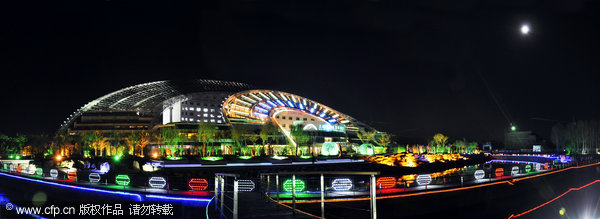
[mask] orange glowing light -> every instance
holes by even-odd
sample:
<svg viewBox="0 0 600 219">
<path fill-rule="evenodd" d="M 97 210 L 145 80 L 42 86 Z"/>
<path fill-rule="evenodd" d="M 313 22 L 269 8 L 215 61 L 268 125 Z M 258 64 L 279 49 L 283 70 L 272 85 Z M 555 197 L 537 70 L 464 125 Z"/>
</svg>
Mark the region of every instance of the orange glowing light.
<svg viewBox="0 0 600 219">
<path fill-rule="evenodd" d="M 502 168 L 497 168 L 495 171 L 495 175 L 496 177 L 500 177 L 504 175 L 504 169 Z"/>
<path fill-rule="evenodd" d="M 152 157 L 155 158 L 159 157 L 158 156 L 158 154 L 157 153 L 153 153 Z"/>
<path fill-rule="evenodd" d="M 377 188 L 385 189 L 389 188 L 393 188 L 396 184 L 396 178 L 394 177 L 381 177 L 377 179 L 376 184 Z"/>
<path fill-rule="evenodd" d="M 207 189 L 208 187 L 208 183 L 206 179 L 202 178 L 193 178 L 189 181 L 188 185 L 191 190 L 196 191 L 203 191 Z"/>
<path fill-rule="evenodd" d="M 55 157 L 57 161 L 61 161 L 63 157 L 60 155 L 58 155 Z"/>
<path fill-rule="evenodd" d="M 77 177 L 77 172 L 68 172 L 67 175 L 67 179 L 71 180 L 76 181 Z"/>
</svg>

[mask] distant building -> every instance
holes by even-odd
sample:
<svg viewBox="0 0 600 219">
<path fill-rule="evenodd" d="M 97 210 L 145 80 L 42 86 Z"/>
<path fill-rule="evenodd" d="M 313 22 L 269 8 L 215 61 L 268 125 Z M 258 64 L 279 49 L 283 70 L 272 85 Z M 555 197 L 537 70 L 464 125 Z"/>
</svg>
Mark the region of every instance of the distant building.
<svg viewBox="0 0 600 219">
<path fill-rule="evenodd" d="M 534 134 L 530 131 L 511 131 L 506 133 L 505 134 L 505 149 L 508 150 L 531 150 L 533 145 L 537 143 L 537 138 L 535 134 Z"/>
</svg>

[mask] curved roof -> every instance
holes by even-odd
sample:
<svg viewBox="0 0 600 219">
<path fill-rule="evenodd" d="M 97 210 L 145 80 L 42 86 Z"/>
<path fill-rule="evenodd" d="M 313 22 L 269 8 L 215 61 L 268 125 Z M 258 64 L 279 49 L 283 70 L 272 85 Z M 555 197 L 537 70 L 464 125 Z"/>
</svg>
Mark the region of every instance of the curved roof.
<svg viewBox="0 0 600 219">
<path fill-rule="evenodd" d="M 136 85 L 121 89 L 98 98 L 86 104 L 69 116 L 69 118 L 62 124 L 61 129 L 67 127 L 84 112 L 93 111 L 141 111 L 160 112 L 165 101 L 169 101 L 173 99 L 183 98 L 186 94 L 200 92 L 218 91 L 223 92 L 237 92 L 249 89 L 251 85 L 237 82 L 210 80 L 190 80 L 188 81 L 160 81 L 152 82 Z"/>
<path fill-rule="evenodd" d="M 317 116 L 332 124 L 342 124 L 348 126 L 359 126 L 368 127 L 351 117 L 315 101 L 296 95 L 284 92 L 271 90 L 250 90 L 237 93 L 229 97 L 223 104 L 223 113 L 229 118 L 235 118 L 251 120 L 255 120 L 261 122 L 268 120 L 271 116 L 280 111 L 297 110 Z"/>
</svg>

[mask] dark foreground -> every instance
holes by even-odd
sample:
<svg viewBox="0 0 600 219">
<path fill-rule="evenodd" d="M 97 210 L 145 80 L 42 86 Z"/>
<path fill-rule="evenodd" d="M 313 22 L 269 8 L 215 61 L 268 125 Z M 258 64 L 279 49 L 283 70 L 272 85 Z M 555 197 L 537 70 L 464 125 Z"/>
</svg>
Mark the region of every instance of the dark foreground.
<svg viewBox="0 0 600 219">
<path fill-rule="evenodd" d="M 377 204 L 377 217 L 382 218 L 508 218 L 512 215 L 516 215 L 536 207 L 562 194 L 571 188 L 576 188 L 600 179 L 600 165 L 593 166 L 576 169 L 572 169 L 557 173 L 516 182 L 512 186 L 506 183 L 473 189 L 408 197 L 387 199 L 378 199 Z M 600 218 L 600 181 L 578 191 L 572 191 L 554 202 L 517 218 Z M 357 201 L 355 202 L 345 202 L 325 203 L 326 218 L 369 218 L 369 201 Z M 320 204 L 298 204 L 298 208 L 316 215 L 320 215 Z M 559 213 L 561 207 L 565 209 L 563 217 Z"/>
</svg>

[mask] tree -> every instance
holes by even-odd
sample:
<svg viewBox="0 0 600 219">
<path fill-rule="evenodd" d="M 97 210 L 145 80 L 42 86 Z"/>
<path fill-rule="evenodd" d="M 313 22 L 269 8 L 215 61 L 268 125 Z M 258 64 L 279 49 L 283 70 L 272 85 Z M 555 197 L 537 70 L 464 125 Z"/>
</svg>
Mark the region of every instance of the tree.
<svg viewBox="0 0 600 219">
<path fill-rule="evenodd" d="M 376 133 L 377 132 L 371 131 L 366 131 L 363 129 L 357 133 L 357 136 L 362 143 L 365 144 L 369 143 L 374 137 Z"/>
<path fill-rule="evenodd" d="M 133 132 L 128 135 L 125 139 L 125 143 L 127 147 L 127 154 L 133 154 L 139 156 L 143 155 L 144 151 L 144 149 L 150 142 L 152 138 L 151 134 L 147 131 L 146 130 L 142 130 L 138 132 Z"/>
<path fill-rule="evenodd" d="M 244 125 L 232 124 L 231 129 L 231 134 L 232 138 L 236 144 L 237 147 L 240 155 L 242 154 L 246 154 L 241 152 L 246 152 L 246 135 L 247 135 L 249 131 L 247 129 Z"/>
<path fill-rule="evenodd" d="M 448 137 L 440 133 L 438 133 L 433 136 L 433 143 L 435 144 L 436 148 L 436 153 L 445 153 L 443 152 L 445 148 L 447 143 Z"/>
<path fill-rule="evenodd" d="M 298 150 L 299 146 L 305 145 L 310 139 L 310 137 L 306 131 L 304 131 L 304 125 L 300 124 L 296 124 L 298 125 L 293 125 L 290 130 L 290 134 L 292 138 L 295 142 L 296 144 L 296 148 L 294 149 L 296 157 L 298 154 Z"/>
<path fill-rule="evenodd" d="M 160 138 L 163 139 L 165 146 L 169 147 L 171 152 L 167 155 L 170 156 L 179 156 L 180 153 L 176 153 L 176 151 L 179 146 L 179 144 L 182 140 L 181 136 L 180 135 L 180 130 L 174 127 L 166 127 L 162 129 L 161 136 Z"/>
<path fill-rule="evenodd" d="M 197 138 L 199 142 L 202 142 L 202 150 L 201 152 L 202 156 L 206 156 L 206 150 L 207 144 L 211 143 L 215 140 L 217 132 L 217 128 L 215 124 L 213 123 L 204 122 L 200 122 L 198 126 L 197 134 Z"/>
<path fill-rule="evenodd" d="M 376 137 L 376 142 L 380 145 L 384 147 L 388 147 L 386 146 L 391 143 L 390 135 L 389 135 L 386 133 L 379 133 Z"/>
<path fill-rule="evenodd" d="M 459 153 L 466 153 L 467 151 L 467 147 L 466 140 L 464 139 L 460 140 L 456 140 L 454 144 L 453 144 L 456 149 Z"/>
<path fill-rule="evenodd" d="M 262 141 L 263 147 L 267 145 L 267 144 L 271 145 L 269 141 L 274 139 L 274 137 L 273 136 L 279 132 L 279 128 L 278 128 L 270 121 L 269 121 L 263 125 L 259 135 Z M 268 147 L 269 153 L 268 151 L 269 156 L 273 154 L 272 147 Z"/>
</svg>

